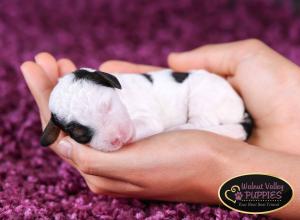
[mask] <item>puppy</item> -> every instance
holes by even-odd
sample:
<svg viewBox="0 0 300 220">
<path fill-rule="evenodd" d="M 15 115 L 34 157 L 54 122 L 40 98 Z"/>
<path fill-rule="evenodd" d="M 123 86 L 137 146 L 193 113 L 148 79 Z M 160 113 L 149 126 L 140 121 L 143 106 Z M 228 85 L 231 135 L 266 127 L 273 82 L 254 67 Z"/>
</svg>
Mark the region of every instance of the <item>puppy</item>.
<svg viewBox="0 0 300 220">
<path fill-rule="evenodd" d="M 126 144 L 163 132 L 173 130 L 194 129 L 213 132 L 222 135 L 241 140 L 245 140 L 250 133 L 252 122 L 250 117 L 245 111 L 243 101 L 226 80 L 216 75 L 203 70 L 194 70 L 184 73 L 175 72 L 167 69 L 141 74 L 110 74 L 88 68 L 81 68 L 59 79 L 50 96 L 49 105 L 51 113 L 51 118 L 41 137 L 41 145 L 48 146 L 56 140 L 61 130 L 79 143 L 87 144 L 96 149 L 103 151 L 114 151 Z"/>
</svg>

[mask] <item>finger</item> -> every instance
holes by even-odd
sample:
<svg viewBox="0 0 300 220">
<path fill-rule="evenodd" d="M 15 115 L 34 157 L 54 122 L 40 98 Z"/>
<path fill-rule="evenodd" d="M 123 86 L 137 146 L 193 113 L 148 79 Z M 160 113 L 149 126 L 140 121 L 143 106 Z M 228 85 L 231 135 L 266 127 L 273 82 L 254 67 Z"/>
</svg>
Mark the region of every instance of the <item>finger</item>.
<svg viewBox="0 0 300 220">
<path fill-rule="evenodd" d="M 223 75 L 231 75 L 235 73 L 238 66 L 240 62 L 258 52 L 262 49 L 267 49 L 260 41 L 256 40 L 244 40 L 235 42 L 203 46 L 199 48 L 190 51 L 179 53 L 171 53 L 168 57 L 168 63 L 171 68 L 180 71 L 186 71 L 192 69 L 205 69 L 209 71 Z"/>
<path fill-rule="evenodd" d="M 70 73 L 77 69 L 76 68 L 75 64 L 69 59 L 64 58 L 59 60 L 58 59 L 57 66 L 58 64 L 59 76 L 62 76 L 69 73 Z"/>
<path fill-rule="evenodd" d="M 110 60 L 112 61 L 107 61 L 100 65 L 99 69 L 100 71 L 109 72 L 115 72 L 134 73 L 142 73 L 159 70 L 160 69 L 162 69 L 162 67 L 147 65 L 138 64 L 122 61 L 114 60 Z"/>
<path fill-rule="evenodd" d="M 56 59 L 50 54 L 46 52 L 43 52 L 36 55 L 35 58 L 36 63 L 42 67 L 50 80 L 54 86 L 57 82 L 58 76 L 58 69 Z"/>
<path fill-rule="evenodd" d="M 48 106 L 48 102 L 51 91 L 53 87 L 53 85 L 44 71 L 39 65 L 31 61 L 25 61 L 21 66 L 21 70 L 28 86 L 37 104 L 42 117 L 45 121 L 49 119 L 50 115 L 50 112 Z"/>
<path fill-rule="evenodd" d="M 98 194 L 110 196 L 114 196 L 117 197 L 116 195 L 110 192 L 104 190 L 95 185 L 87 180 L 87 178 L 85 176 L 87 175 L 81 174 L 83 176 L 88 187 L 93 193 Z"/>
<path fill-rule="evenodd" d="M 79 162 L 76 163 L 71 159 L 60 153 L 60 149 L 58 150 L 59 147 L 56 147 L 59 141 L 60 138 L 61 140 L 64 136 L 61 134 L 59 139 L 53 144 L 51 148 L 64 160 L 79 171 L 86 181 L 89 187 L 94 193 L 98 194 L 102 194 L 115 195 L 123 197 L 125 195 L 132 195 L 140 192 L 143 188 L 139 186 L 126 181 L 122 181 L 118 179 L 105 177 L 106 176 L 98 176 L 87 174 L 81 170 L 82 166 L 78 165 Z"/>
<path fill-rule="evenodd" d="M 63 154 L 59 153 L 60 152 L 56 149 L 59 149 L 58 145 L 62 139 L 66 137 L 65 133 L 61 131 L 58 137 L 55 141 L 50 147 L 59 157 L 68 163 L 76 169 L 82 174 L 83 174 L 79 169 L 79 168 L 71 159 L 64 156 Z"/>
<path fill-rule="evenodd" d="M 127 154 L 121 150 L 114 152 L 107 153 L 99 151 L 87 146 L 78 143 L 73 140 L 69 137 L 65 137 L 60 141 L 58 145 L 53 145 L 52 149 L 59 155 L 67 159 L 72 161 L 78 169 L 82 171 L 83 173 L 88 174 L 106 177 L 122 181 L 126 181 L 126 176 L 124 171 L 131 166 L 128 162 Z"/>
<path fill-rule="evenodd" d="M 81 173 L 93 192 L 98 194 L 107 193 L 111 195 L 116 195 L 121 196 L 132 195 L 140 193 L 143 189 L 142 187 L 126 182 L 97 176 L 89 175 L 82 173 Z"/>
</svg>

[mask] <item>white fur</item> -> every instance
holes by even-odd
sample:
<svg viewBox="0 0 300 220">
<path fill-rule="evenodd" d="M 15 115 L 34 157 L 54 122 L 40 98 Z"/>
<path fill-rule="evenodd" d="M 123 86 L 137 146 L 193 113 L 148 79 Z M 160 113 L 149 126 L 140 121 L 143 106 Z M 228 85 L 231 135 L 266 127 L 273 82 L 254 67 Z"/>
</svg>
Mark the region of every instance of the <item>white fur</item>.
<svg viewBox="0 0 300 220">
<path fill-rule="evenodd" d="M 51 94 L 49 105 L 51 112 L 55 113 L 59 118 L 69 122 L 73 120 L 90 127 L 95 130 L 95 134 L 90 143 L 90 146 L 103 151 L 110 151 L 118 149 L 123 145 L 155 134 L 169 130 L 188 129 L 196 129 L 209 131 L 235 138 L 243 140 L 246 138 L 246 133 L 240 123 L 243 121 L 245 109 L 242 100 L 225 79 L 204 70 L 193 70 L 183 83 L 177 83 L 171 75 L 171 70 L 166 69 L 164 70 L 148 73 L 154 79 L 152 84 L 144 76 L 137 74 L 114 74 L 118 79 L 122 86 L 122 90 L 101 86 L 87 80 L 80 80 L 74 81 L 74 74 L 69 74 L 61 78 Z M 93 71 L 92 69 L 84 68 L 88 71 Z"/>
</svg>

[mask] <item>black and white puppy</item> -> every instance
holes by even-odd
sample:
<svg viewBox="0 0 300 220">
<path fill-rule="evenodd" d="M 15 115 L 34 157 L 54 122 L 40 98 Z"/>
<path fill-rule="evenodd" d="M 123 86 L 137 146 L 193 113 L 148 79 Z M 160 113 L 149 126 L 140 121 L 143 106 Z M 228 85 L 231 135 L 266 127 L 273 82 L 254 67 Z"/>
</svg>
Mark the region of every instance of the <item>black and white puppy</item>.
<svg viewBox="0 0 300 220">
<path fill-rule="evenodd" d="M 247 113 L 242 100 L 226 80 L 216 75 L 203 70 L 193 70 L 187 73 L 178 73 L 168 69 L 142 74 L 110 74 L 87 68 L 82 68 L 61 78 L 51 93 L 49 107 L 52 114 L 51 119 L 43 133 L 40 143 L 45 146 L 52 144 L 57 138 L 61 129 L 79 143 L 87 144 L 96 149 L 104 151 L 118 150 L 121 146 L 161 132 L 172 130 L 193 129 L 208 131 L 233 138 L 243 140 L 247 138 L 251 121 Z"/>
</svg>

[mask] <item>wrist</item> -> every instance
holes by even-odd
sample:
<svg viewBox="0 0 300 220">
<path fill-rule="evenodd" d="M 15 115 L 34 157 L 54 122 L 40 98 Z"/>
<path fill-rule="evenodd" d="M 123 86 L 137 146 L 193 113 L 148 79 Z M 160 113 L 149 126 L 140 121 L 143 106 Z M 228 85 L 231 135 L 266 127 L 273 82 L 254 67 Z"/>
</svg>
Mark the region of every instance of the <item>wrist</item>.
<svg viewBox="0 0 300 220">
<path fill-rule="evenodd" d="M 233 177 L 245 174 L 254 173 L 266 174 L 280 178 L 285 180 L 290 184 L 294 191 L 294 198 L 290 204 L 285 208 L 276 212 L 272 213 L 271 216 L 279 217 L 292 218 L 299 215 L 300 213 L 298 208 L 300 203 L 299 186 L 299 182 L 300 178 L 298 170 L 300 170 L 300 160 L 299 156 L 284 153 L 258 147 L 251 145 L 246 146 L 246 147 L 236 150 L 235 159 L 230 162 L 231 163 L 226 166 L 230 166 L 230 175 L 227 179 L 233 178 Z"/>
</svg>

